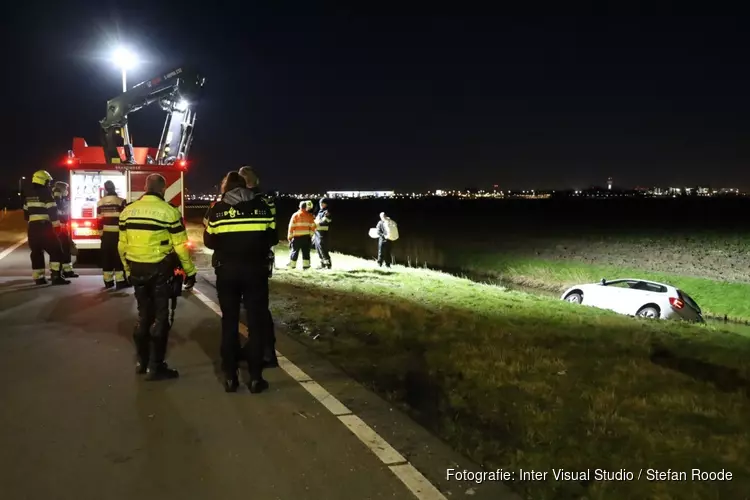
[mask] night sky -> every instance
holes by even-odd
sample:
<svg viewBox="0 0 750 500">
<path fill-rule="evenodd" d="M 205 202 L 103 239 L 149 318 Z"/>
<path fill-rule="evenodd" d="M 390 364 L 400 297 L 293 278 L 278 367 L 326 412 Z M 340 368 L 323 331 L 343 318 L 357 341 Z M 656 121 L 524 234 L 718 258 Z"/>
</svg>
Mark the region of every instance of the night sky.
<svg viewBox="0 0 750 500">
<path fill-rule="evenodd" d="M 119 38 L 147 60 L 128 74 L 132 85 L 185 63 L 197 64 L 206 77 L 206 95 L 199 108 L 188 184 L 194 191 L 213 186 L 225 172 L 248 163 L 259 169 L 264 187 L 286 191 L 348 189 L 428 189 L 499 186 L 503 188 L 584 188 L 613 176 L 617 186 L 692 185 L 750 188 L 750 77 L 747 60 L 749 38 L 746 18 L 562 17 L 384 17 L 349 11 L 314 12 L 279 2 L 277 10 L 256 8 L 250 1 L 230 9 L 208 10 L 211 3 L 139 8 L 137 3 L 77 2 L 75 8 L 23 1 L 20 12 L 5 14 L 3 36 L 6 55 L 3 76 L 2 181 L 10 185 L 39 167 L 51 167 L 66 153 L 75 134 L 94 144 L 107 99 L 120 94 L 120 73 L 106 58 Z M 130 130 L 137 145 L 157 145 L 164 113 L 154 106 L 131 116 Z"/>
</svg>

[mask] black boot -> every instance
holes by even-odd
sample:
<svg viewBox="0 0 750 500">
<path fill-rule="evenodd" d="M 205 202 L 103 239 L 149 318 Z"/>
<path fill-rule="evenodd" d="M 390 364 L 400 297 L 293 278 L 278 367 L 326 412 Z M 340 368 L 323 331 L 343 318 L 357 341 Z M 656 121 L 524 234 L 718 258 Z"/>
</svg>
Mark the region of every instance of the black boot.
<svg viewBox="0 0 750 500">
<path fill-rule="evenodd" d="M 268 389 L 269 385 L 267 381 L 261 378 L 260 379 L 252 380 L 248 385 L 249 391 L 254 394 L 260 393 Z"/>
<path fill-rule="evenodd" d="M 236 392 L 239 386 L 239 378 L 237 372 L 232 373 L 234 374 L 225 374 L 224 387 L 225 392 L 230 393 Z"/>
<path fill-rule="evenodd" d="M 71 284 L 71 281 L 64 279 L 61 275 L 60 271 L 52 271 L 51 274 L 51 284 L 54 285 L 64 285 Z"/>
<path fill-rule="evenodd" d="M 149 365 L 150 351 L 150 344 L 148 336 L 139 335 L 137 331 L 133 336 L 134 343 L 136 348 L 136 374 L 145 374 Z"/>
<path fill-rule="evenodd" d="M 150 344 L 151 360 L 147 370 L 146 380 L 152 381 L 179 378 L 179 371 L 172 369 L 163 361 L 165 357 L 168 339 L 165 334 L 163 337 L 151 338 Z"/>
<path fill-rule="evenodd" d="M 110 289 L 114 287 L 115 285 L 114 281 L 105 281 L 104 284 L 104 288 L 106 289 Z"/>
<path fill-rule="evenodd" d="M 126 281 L 119 281 L 121 282 L 116 282 L 115 288 L 116 290 L 120 290 L 128 288 L 132 286 Z"/>
<path fill-rule="evenodd" d="M 174 379 L 179 377 L 179 372 L 176 370 L 168 367 L 168 365 L 164 362 L 157 365 L 150 365 L 147 370 L 145 379 L 148 381 L 157 381 L 161 380 Z"/>
<path fill-rule="evenodd" d="M 76 278 L 81 277 L 73 270 L 69 270 L 67 271 L 63 271 L 62 276 L 65 278 Z"/>
<path fill-rule="evenodd" d="M 48 283 L 45 277 L 43 277 L 35 279 L 35 284 L 38 285 L 45 285 Z"/>
</svg>

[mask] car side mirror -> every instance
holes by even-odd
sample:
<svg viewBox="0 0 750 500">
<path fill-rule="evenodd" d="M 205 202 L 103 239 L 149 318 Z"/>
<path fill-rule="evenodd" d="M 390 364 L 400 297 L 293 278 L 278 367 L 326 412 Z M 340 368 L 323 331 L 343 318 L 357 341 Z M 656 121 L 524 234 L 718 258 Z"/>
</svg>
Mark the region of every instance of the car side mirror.
<svg viewBox="0 0 750 500">
<path fill-rule="evenodd" d="M 606 279 L 604 278 L 602 278 L 600 282 L 601 285 L 606 285 Z"/>
</svg>

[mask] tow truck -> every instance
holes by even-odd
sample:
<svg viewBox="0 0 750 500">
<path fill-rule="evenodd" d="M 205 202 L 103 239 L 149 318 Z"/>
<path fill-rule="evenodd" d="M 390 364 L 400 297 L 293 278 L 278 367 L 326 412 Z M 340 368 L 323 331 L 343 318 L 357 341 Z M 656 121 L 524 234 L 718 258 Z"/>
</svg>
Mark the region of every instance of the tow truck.
<svg viewBox="0 0 750 500">
<path fill-rule="evenodd" d="M 195 107 L 202 95 L 205 78 L 192 68 L 182 67 L 138 84 L 107 102 L 106 116 L 100 122 L 101 146 L 89 146 L 83 137 L 75 137 L 65 160 L 70 176 L 70 212 L 69 231 L 78 250 L 99 250 L 101 245 L 97 222 L 97 202 L 104 194 L 104 182 L 113 181 L 118 194 L 130 203 L 144 195 L 146 177 L 154 172 L 162 175 L 168 181 L 164 199 L 180 210 L 184 219 L 184 179 L 196 116 Z M 127 115 L 157 102 L 167 115 L 158 147 L 135 147 L 126 140 Z M 122 146 L 118 145 L 121 136 Z"/>
</svg>

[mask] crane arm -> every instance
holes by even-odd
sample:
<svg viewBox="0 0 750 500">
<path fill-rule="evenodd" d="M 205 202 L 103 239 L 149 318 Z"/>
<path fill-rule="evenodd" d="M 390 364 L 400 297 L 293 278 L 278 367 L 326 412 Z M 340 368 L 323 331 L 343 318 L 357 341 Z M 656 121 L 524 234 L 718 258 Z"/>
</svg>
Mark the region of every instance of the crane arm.
<svg viewBox="0 0 750 500">
<path fill-rule="evenodd" d="M 192 136 L 192 129 L 196 114 L 191 108 L 200 98 L 205 80 L 199 73 L 189 68 L 178 68 L 165 74 L 136 85 L 126 92 L 108 101 L 106 117 L 101 120 L 102 138 L 107 163 L 112 163 L 112 160 L 121 161 L 116 144 L 116 130 L 125 126 L 129 114 L 157 102 L 168 114 L 164 132 L 159 147 L 156 163 L 172 162 L 182 153 L 182 157 L 186 156 Z M 126 144 L 126 163 L 134 163 L 131 146 Z"/>
</svg>

